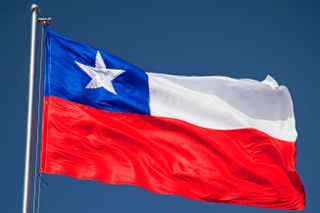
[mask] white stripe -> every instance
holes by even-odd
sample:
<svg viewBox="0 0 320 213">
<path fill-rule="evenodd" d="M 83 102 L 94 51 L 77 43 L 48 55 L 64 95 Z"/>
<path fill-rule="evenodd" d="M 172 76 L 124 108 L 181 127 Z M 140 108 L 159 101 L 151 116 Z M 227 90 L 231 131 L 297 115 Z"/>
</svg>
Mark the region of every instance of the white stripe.
<svg viewBox="0 0 320 213">
<path fill-rule="evenodd" d="M 178 119 L 183 120 L 192 124 L 207 128 L 221 130 L 228 130 L 246 128 L 254 128 L 264 132 L 273 137 L 284 140 L 294 142 L 298 136 L 295 127 L 295 122 L 291 97 L 288 89 L 284 86 L 279 86 L 275 80 L 269 76 L 263 82 L 247 79 L 236 79 L 218 76 L 203 77 L 167 75 L 163 74 L 147 73 L 149 80 L 150 104 L 151 115 Z"/>
</svg>

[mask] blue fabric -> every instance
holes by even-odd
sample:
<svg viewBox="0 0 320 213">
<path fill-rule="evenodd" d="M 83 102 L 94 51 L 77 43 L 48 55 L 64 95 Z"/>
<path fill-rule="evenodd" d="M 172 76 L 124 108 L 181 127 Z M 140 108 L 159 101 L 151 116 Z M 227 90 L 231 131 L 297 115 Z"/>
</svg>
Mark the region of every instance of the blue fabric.
<svg viewBox="0 0 320 213">
<path fill-rule="evenodd" d="M 111 81 L 117 94 L 112 93 L 102 87 L 93 89 L 86 89 L 87 84 L 91 81 L 91 77 L 84 72 L 75 62 L 75 61 L 95 68 L 95 61 L 97 49 L 62 36 L 51 30 L 47 29 L 46 49 L 45 90 L 44 94 L 47 96 L 53 96 L 74 102 L 113 112 L 125 112 L 143 114 L 150 114 L 149 99 L 148 78 L 145 72 L 139 68 L 103 51 L 99 50 L 107 68 L 121 69 L 126 71 Z"/>
</svg>

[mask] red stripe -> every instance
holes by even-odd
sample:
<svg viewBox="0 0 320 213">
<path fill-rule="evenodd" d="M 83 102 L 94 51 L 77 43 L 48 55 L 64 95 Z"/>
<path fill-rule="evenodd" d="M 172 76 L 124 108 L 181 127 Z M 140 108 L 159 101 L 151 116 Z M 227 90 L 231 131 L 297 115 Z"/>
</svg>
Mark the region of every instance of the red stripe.
<svg viewBox="0 0 320 213">
<path fill-rule="evenodd" d="M 224 130 L 213 130 L 199 127 L 180 120 L 143 115 L 105 111 L 74 103 L 55 97 L 44 97 L 43 143 L 40 169 L 42 173 L 66 175 L 77 178 L 95 180 L 110 184 L 130 184 L 140 186 L 153 192 L 159 193 L 180 195 L 199 200 L 250 205 L 282 209 L 303 209 L 305 204 L 304 191 L 303 186 L 295 169 L 295 143 L 282 141 L 271 137 L 264 133 L 254 129 Z"/>
</svg>

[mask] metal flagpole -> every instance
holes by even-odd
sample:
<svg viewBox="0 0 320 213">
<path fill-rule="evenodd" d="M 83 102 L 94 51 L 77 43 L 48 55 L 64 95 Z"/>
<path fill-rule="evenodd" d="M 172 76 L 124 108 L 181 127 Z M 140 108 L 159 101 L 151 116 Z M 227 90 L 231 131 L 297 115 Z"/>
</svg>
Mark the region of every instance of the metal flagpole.
<svg viewBox="0 0 320 213">
<path fill-rule="evenodd" d="M 24 181 L 23 196 L 23 200 L 22 213 L 29 213 L 29 198 L 31 185 L 30 180 L 32 175 L 31 170 L 32 172 L 32 150 L 33 128 L 33 110 L 34 88 L 35 71 L 36 45 L 36 37 L 38 18 L 38 14 L 40 11 L 39 5 L 33 4 L 31 7 L 32 14 L 31 33 L 31 43 L 30 58 L 29 77 L 28 100 L 27 124 L 26 142 L 25 161 Z"/>
</svg>

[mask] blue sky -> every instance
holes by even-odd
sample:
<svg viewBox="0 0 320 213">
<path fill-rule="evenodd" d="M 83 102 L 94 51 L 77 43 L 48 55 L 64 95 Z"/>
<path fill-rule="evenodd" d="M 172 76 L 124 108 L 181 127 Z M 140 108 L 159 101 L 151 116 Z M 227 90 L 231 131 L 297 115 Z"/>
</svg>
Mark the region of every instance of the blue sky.
<svg viewBox="0 0 320 213">
<path fill-rule="evenodd" d="M 318 153 L 320 146 L 318 140 L 320 99 L 318 81 L 320 77 L 320 2 L 309 0 L 231 0 L 192 1 L 190 0 L 154 1 L 141 0 L 131 1 L 114 0 L 110 1 L 57 0 L 53 1 L 24 1 L 12 0 L 1 3 L 0 21 L 2 28 L 0 39 L 1 45 L 0 52 L 2 68 L 0 72 L 0 80 L 1 102 L 0 106 L 1 118 L 0 126 L 2 134 L 0 156 L 1 175 L 0 176 L 1 198 L 0 212 L 19 212 L 21 208 L 25 141 L 25 126 L 26 122 L 30 26 L 30 7 L 33 2 L 41 6 L 41 16 L 54 18 L 51 28 L 61 34 L 109 52 L 148 71 L 188 75 L 223 75 L 238 78 L 252 78 L 261 81 L 269 74 L 289 88 L 294 102 L 298 133 L 297 150 L 297 169 L 305 186 L 307 206 L 304 212 L 320 212 L 320 157 Z M 79 213 L 92 212 L 195 212 L 199 213 L 220 212 L 284 212 L 270 209 L 200 202 L 180 197 L 154 194 L 137 187 L 118 185 L 107 185 L 91 181 L 80 181 L 68 177 L 47 175 L 43 177 L 48 184 L 43 186 L 41 196 L 41 212 L 75 212 Z"/>
</svg>

